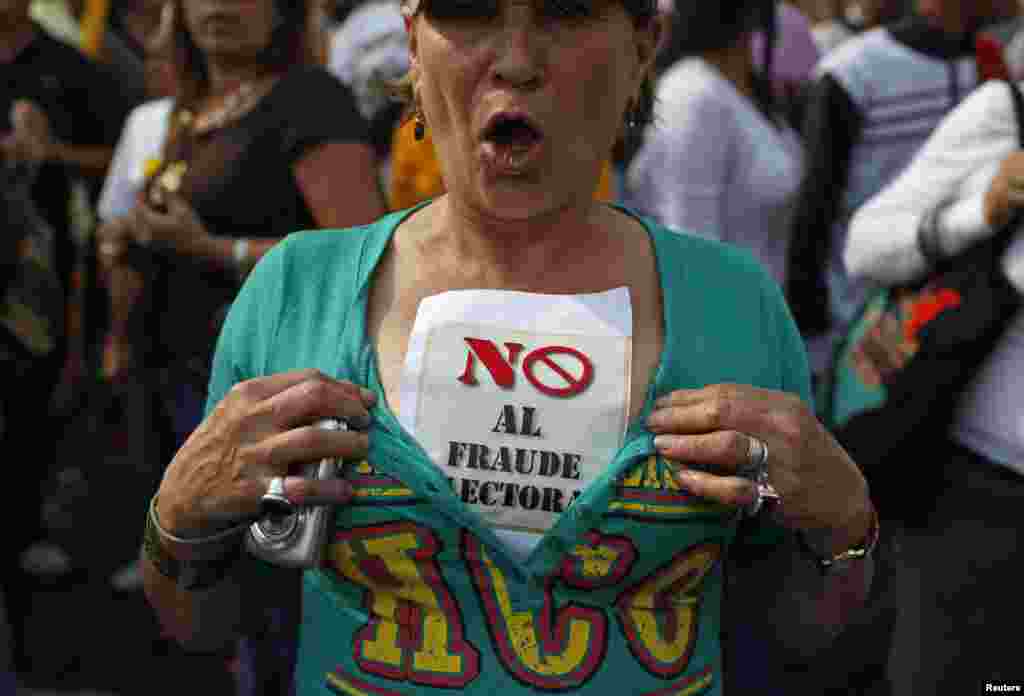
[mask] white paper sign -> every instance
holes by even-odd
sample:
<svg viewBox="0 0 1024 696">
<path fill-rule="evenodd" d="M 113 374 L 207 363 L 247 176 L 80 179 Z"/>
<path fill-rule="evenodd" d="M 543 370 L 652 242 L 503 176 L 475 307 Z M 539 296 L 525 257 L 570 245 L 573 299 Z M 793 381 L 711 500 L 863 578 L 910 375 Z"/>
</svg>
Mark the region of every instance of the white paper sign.
<svg viewBox="0 0 1024 696">
<path fill-rule="evenodd" d="M 623 442 L 628 416 L 633 317 L 627 287 L 603 293 L 571 296 L 485 290 L 452 291 L 425 299 L 419 307 L 407 355 L 402 387 L 400 419 L 451 481 L 456 494 L 499 530 L 544 533 L 567 506 L 607 466 Z"/>
</svg>

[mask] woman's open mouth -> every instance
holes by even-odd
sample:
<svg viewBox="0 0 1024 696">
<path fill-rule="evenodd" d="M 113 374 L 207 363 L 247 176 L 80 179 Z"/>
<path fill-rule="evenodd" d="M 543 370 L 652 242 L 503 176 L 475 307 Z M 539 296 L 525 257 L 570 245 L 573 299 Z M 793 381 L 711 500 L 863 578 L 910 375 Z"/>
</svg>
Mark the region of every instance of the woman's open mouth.
<svg viewBox="0 0 1024 696">
<path fill-rule="evenodd" d="M 500 174 L 520 174 L 534 165 L 539 158 L 544 137 L 538 126 L 530 119 L 524 115 L 508 112 L 502 112 L 491 117 L 483 133 L 483 152 L 489 166 Z"/>
</svg>

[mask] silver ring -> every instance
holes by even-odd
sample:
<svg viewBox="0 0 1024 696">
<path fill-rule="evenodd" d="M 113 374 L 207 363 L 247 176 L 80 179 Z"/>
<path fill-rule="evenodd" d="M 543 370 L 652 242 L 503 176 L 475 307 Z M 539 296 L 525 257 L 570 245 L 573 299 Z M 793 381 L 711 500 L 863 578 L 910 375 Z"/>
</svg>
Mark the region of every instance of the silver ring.
<svg viewBox="0 0 1024 696">
<path fill-rule="evenodd" d="M 271 479 L 266 492 L 261 499 L 264 514 L 272 513 L 281 514 L 290 514 L 294 512 L 294 506 L 290 500 L 286 497 L 284 487 L 284 478 L 280 476 L 276 476 Z"/>
<path fill-rule="evenodd" d="M 758 489 L 762 498 L 777 501 L 781 499 L 781 496 L 771 483 L 766 478 L 758 483 Z"/>
<path fill-rule="evenodd" d="M 768 453 L 768 448 L 766 443 L 760 439 L 752 436 L 748 436 L 748 461 L 746 465 L 740 467 L 737 473 L 741 476 L 756 481 L 761 479 L 763 474 L 767 471 Z"/>
<path fill-rule="evenodd" d="M 767 443 L 762 440 L 751 436 L 749 442 L 749 465 L 743 468 L 741 474 L 751 479 L 755 484 L 755 499 L 744 508 L 747 516 L 754 516 L 762 509 L 765 500 L 779 501 L 781 497 L 777 490 L 772 486 L 768 478 L 768 470 L 767 466 L 769 455 Z"/>
</svg>

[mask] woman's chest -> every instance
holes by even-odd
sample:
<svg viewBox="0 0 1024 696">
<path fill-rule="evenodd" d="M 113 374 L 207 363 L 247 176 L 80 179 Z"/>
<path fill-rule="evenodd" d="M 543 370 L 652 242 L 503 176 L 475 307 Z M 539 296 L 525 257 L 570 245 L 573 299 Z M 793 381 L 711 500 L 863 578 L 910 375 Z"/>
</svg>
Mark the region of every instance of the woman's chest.
<svg viewBox="0 0 1024 696">
<path fill-rule="evenodd" d="M 420 288 L 398 288 L 395 292 L 371 292 L 368 310 L 368 337 L 375 349 L 378 375 L 389 407 L 396 414 L 409 405 L 400 402 L 404 395 L 408 399 L 408 390 L 403 395 L 403 382 L 406 378 L 409 346 L 421 301 L 431 295 Z M 663 343 L 663 327 L 658 289 L 643 282 L 627 285 L 632 334 L 624 348 L 627 363 L 624 367 L 623 386 L 627 420 L 632 423 L 640 414 L 660 360 Z M 475 355 L 468 346 L 465 355 L 456 356 L 460 363 L 473 360 Z M 518 328 L 514 320 L 510 320 L 506 328 L 511 332 Z M 564 378 L 571 380 L 579 378 L 580 374 L 563 374 Z M 523 363 L 526 356 L 508 362 Z M 551 332 L 552 337 L 560 333 L 554 328 Z M 522 364 L 520 370 L 529 367 Z"/>
</svg>

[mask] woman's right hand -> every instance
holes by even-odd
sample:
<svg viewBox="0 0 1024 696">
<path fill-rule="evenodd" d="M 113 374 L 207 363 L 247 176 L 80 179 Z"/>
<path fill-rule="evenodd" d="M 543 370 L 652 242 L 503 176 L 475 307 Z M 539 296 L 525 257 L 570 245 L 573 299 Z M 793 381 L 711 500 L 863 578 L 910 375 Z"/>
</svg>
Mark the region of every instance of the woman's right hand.
<svg viewBox="0 0 1024 696">
<path fill-rule="evenodd" d="M 128 216 L 119 216 L 103 222 L 96 229 L 98 259 L 102 268 L 106 272 L 121 262 L 128 244 L 133 239 L 130 227 L 130 220 Z"/>
<path fill-rule="evenodd" d="M 351 488 L 342 478 L 318 480 L 295 475 L 304 466 L 325 458 L 364 459 L 368 450 L 368 435 L 358 430 L 330 431 L 314 425 L 324 418 L 342 418 L 361 431 L 371 423 L 368 411 L 377 399 L 371 391 L 346 382 L 333 379 L 315 370 L 298 370 L 237 383 L 181 447 L 167 469 L 159 489 L 157 513 L 163 527 L 176 536 L 195 538 L 209 535 L 259 515 L 262 498 L 274 476 L 285 476 L 285 494 L 294 505 L 343 504 L 351 498 Z"/>
<path fill-rule="evenodd" d="M 992 229 L 997 229 L 1008 223 L 1016 209 L 1024 208 L 1024 151 L 1017 151 L 1003 159 L 998 171 L 984 197 L 984 212 L 986 221 Z"/>
</svg>

